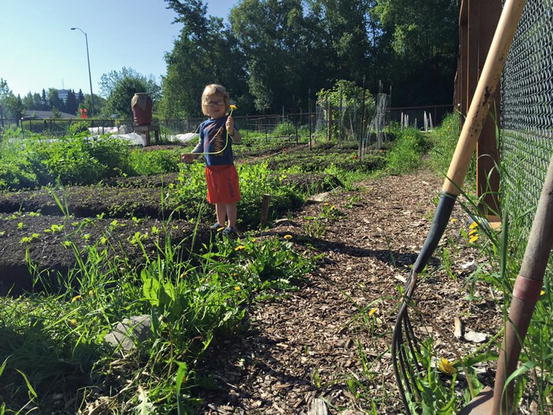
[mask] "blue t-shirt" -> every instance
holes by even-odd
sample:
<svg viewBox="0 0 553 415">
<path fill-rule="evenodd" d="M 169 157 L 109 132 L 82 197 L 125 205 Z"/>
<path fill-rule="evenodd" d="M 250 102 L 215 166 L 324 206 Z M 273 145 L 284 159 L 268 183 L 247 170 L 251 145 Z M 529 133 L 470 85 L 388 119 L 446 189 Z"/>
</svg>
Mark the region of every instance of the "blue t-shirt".
<svg viewBox="0 0 553 415">
<path fill-rule="evenodd" d="M 200 148 L 198 153 L 203 153 L 206 161 L 206 166 L 221 165 L 229 165 L 233 164 L 232 138 L 228 136 L 225 125 L 228 116 L 216 119 L 209 119 L 203 122 L 199 127 L 200 143 Z"/>
</svg>

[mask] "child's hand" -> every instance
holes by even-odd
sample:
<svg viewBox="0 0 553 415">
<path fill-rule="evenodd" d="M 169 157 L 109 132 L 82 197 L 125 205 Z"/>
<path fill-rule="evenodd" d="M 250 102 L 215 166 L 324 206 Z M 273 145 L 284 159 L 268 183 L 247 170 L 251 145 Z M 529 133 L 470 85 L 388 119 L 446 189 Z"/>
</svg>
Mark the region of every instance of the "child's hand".
<svg viewBox="0 0 553 415">
<path fill-rule="evenodd" d="M 230 114 L 227 118 L 225 126 L 226 126 L 227 133 L 231 136 L 233 136 L 235 132 L 234 129 L 234 121 L 231 115 Z"/>
<path fill-rule="evenodd" d="M 181 162 L 188 163 L 190 163 L 194 161 L 197 155 L 195 154 L 185 153 L 183 154 L 182 154 L 180 158 Z"/>
</svg>

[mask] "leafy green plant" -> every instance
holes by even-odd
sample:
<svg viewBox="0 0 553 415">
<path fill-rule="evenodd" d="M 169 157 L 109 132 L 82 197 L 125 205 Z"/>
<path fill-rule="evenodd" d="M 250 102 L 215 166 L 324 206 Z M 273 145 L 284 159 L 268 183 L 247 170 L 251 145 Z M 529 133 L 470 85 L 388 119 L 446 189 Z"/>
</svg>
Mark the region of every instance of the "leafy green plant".
<svg viewBox="0 0 553 415">
<path fill-rule="evenodd" d="M 409 128 L 398 131 L 396 135 L 396 139 L 391 149 L 387 155 L 387 170 L 392 174 L 400 174 L 405 173 L 416 168 L 420 165 L 421 156 L 428 148 L 428 144 L 421 132 L 413 128 Z"/>
<path fill-rule="evenodd" d="M 296 128 L 295 127 L 291 122 L 287 121 L 283 121 L 276 126 L 273 131 L 273 135 L 277 136 L 278 137 L 284 136 L 288 137 L 291 136 L 295 136 L 296 132 Z"/>
<path fill-rule="evenodd" d="M 70 124 L 67 130 L 68 135 L 73 136 L 83 133 L 88 133 L 88 128 L 90 124 L 89 122 L 85 121 L 77 121 L 79 122 L 74 122 Z"/>
</svg>

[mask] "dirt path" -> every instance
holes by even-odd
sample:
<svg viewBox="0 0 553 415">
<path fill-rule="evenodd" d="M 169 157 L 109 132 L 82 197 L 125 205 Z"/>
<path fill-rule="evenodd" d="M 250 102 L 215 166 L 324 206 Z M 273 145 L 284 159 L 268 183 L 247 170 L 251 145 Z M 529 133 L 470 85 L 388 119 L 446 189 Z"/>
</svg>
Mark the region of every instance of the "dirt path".
<svg viewBox="0 0 553 415">
<path fill-rule="evenodd" d="M 402 410 L 394 379 L 389 350 L 390 340 L 401 287 L 427 233 L 434 208 L 433 200 L 439 191 L 442 180 L 428 171 L 419 171 L 410 175 L 386 177 L 361 183 L 357 191 L 330 193 L 328 201 L 308 205 L 292 219 L 282 221 L 268 233 L 281 235 L 290 234 L 297 248 L 323 255 L 318 270 L 311 275 L 306 286 L 282 299 L 257 305 L 250 315 L 250 326 L 246 333 L 235 340 L 230 340 L 208 360 L 218 389 L 202 394 L 206 403 L 199 414 L 306 414 L 314 398 L 324 398 L 331 414 L 364 414 L 374 408 L 378 414 L 400 414 Z M 415 327 L 431 331 L 443 342 L 444 356 L 451 357 L 455 348 L 470 350 L 474 345 L 462 343 L 453 337 L 453 317 L 462 315 L 465 323 L 472 330 L 491 334 L 500 321 L 489 316 L 499 315 L 486 300 L 487 294 L 479 287 L 473 288 L 480 299 L 469 304 L 465 299 L 466 289 L 463 284 L 470 272 L 461 267 L 474 259 L 475 252 L 470 248 L 451 251 L 452 272 L 456 278 L 448 277 L 444 266 L 434 263 L 418 288 L 420 315 L 416 317 Z M 459 229 L 466 226 L 466 216 L 457 210 L 446 234 L 451 239 L 459 239 Z M 485 372 L 482 379 L 492 378 Z M 436 334 L 436 326 L 444 329 Z"/>
</svg>

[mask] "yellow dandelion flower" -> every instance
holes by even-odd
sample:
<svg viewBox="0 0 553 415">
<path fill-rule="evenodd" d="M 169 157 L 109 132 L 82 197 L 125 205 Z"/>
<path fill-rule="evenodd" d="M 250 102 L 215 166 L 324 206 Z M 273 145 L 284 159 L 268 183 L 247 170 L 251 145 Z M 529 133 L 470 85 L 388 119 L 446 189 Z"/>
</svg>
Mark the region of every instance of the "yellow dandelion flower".
<svg viewBox="0 0 553 415">
<path fill-rule="evenodd" d="M 241 289 L 241 287 L 237 286 L 235 286 L 234 289 L 236 291 L 240 291 Z"/>
<path fill-rule="evenodd" d="M 469 227 L 470 229 L 474 229 L 478 227 L 478 223 L 476 222 L 472 222 L 470 226 Z"/>
<path fill-rule="evenodd" d="M 69 323 L 71 327 L 75 327 L 79 324 L 78 323 L 76 319 L 71 319 L 70 318 Z"/>
<path fill-rule="evenodd" d="M 71 299 L 71 303 L 73 303 L 77 301 L 82 298 L 81 295 L 77 295 L 75 296 Z"/>
<path fill-rule="evenodd" d="M 369 317 L 373 315 L 378 312 L 378 308 L 371 308 L 368 313 Z"/>
<path fill-rule="evenodd" d="M 235 251 L 240 251 L 245 249 L 245 246 L 244 245 L 240 245 L 236 247 L 235 246 Z"/>
<path fill-rule="evenodd" d="M 292 235 L 288 234 L 284 235 L 283 238 L 287 240 L 292 239 Z"/>
<path fill-rule="evenodd" d="M 440 359 L 437 366 L 438 370 L 439 370 L 444 373 L 450 375 L 452 375 L 456 373 L 456 369 L 452 363 L 449 360 L 445 358 L 440 358 Z"/>
<path fill-rule="evenodd" d="M 458 221 L 456 218 L 451 218 L 450 221 L 452 223 L 454 223 Z"/>
<path fill-rule="evenodd" d="M 474 243 L 479 239 L 478 235 L 473 235 L 475 236 L 472 236 L 469 240 L 470 243 Z"/>
<path fill-rule="evenodd" d="M 545 291 L 543 290 L 540 291 L 540 296 L 541 296 L 545 295 Z"/>
<path fill-rule="evenodd" d="M 232 104 L 228 107 L 230 107 L 230 109 L 234 111 L 235 110 L 238 108 L 236 105 Z"/>
</svg>

